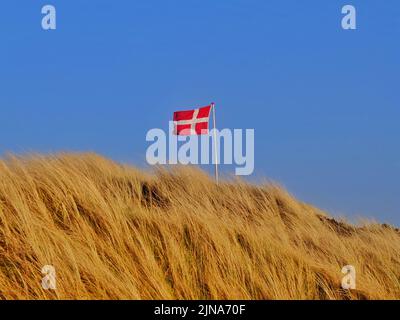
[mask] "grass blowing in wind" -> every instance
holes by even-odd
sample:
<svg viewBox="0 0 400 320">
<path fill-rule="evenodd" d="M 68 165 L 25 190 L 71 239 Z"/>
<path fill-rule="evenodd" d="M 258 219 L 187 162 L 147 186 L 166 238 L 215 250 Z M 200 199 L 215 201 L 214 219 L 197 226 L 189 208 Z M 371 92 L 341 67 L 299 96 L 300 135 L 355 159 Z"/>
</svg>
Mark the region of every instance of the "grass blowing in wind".
<svg viewBox="0 0 400 320">
<path fill-rule="evenodd" d="M 298 201 L 277 185 L 253 185 L 240 181 L 220 181 L 218 186 L 213 179 L 198 169 L 181 168 L 170 171 L 144 172 L 131 167 L 118 164 L 94 154 L 62 154 L 54 156 L 9 157 L 0 162 L 0 299 L 400 299 L 400 230 L 390 226 L 371 223 L 357 226 L 333 219 L 320 210 Z M 342 290 L 342 267 L 351 264 L 357 271 L 357 290 Z M 45 290 L 41 284 L 43 276 L 41 271 L 44 265 L 55 266 L 57 290 Z"/>
</svg>

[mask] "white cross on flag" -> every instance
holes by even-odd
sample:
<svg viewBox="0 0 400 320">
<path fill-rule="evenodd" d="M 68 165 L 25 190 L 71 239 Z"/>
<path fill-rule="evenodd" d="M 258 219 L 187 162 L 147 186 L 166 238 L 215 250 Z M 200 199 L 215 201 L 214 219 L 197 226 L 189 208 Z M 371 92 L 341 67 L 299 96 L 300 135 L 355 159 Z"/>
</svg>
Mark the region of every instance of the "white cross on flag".
<svg viewBox="0 0 400 320">
<path fill-rule="evenodd" d="M 208 134 L 209 123 L 210 111 L 212 106 L 211 105 L 192 110 L 174 112 L 173 120 L 174 122 L 174 135 L 197 135 Z"/>
</svg>

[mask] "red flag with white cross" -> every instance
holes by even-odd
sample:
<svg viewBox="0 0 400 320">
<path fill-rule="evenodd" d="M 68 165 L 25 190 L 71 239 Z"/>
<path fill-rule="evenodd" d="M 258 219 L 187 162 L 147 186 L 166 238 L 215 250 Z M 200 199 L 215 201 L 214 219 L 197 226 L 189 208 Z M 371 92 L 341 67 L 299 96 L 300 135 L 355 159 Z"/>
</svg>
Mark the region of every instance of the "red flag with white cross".
<svg viewBox="0 0 400 320">
<path fill-rule="evenodd" d="M 211 109 L 213 112 L 214 138 L 215 174 L 217 185 L 219 180 L 218 175 L 218 152 L 216 128 L 215 105 L 216 104 L 212 103 L 210 105 L 203 107 L 191 110 L 181 111 L 174 112 L 173 118 L 174 126 L 174 134 L 179 136 L 200 135 L 205 135 L 209 133 L 209 121 Z"/>
<path fill-rule="evenodd" d="M 197 135 L 208 134 L 210 113 L 212 105 L 207 106 L 191 110 L 181 111 L 174 112 L 173 118 L 174 124 L 174 135 Z"/>
</svg>

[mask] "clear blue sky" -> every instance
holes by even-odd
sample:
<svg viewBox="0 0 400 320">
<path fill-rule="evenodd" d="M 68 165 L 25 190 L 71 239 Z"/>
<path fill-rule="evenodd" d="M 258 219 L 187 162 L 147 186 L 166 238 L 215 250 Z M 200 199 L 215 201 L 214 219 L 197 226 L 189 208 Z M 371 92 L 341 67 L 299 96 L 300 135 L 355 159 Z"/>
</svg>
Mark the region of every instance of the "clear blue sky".
<svg viewBox="0 0 400 320">
<path fill-rule="evenodd" d="M 256 133 L 256 169 L 252 179 L 259 181 L 264 177 L 277 181 L 301 199 L 338 215 L 375 217 L 379 221 L 400 224 L 400 86 L 400 2 L 396 0 L 329 1 L 313 0 L 181 0 L 69 1 L 3 0 L 0 6 L 0 122 L 0 154 L 16 152 L 94 151 L 120 161 L 144 165 L 146 147 L 145 136 L 148 129 L 156 127 L 166 128 L 174 110 L 187 106 L 204 105 L 211 101 L 217 102 L 219 128 L 254 128 Z M 41 6 L 52 3 L 57 8 L 57 31 L 41 30 Z M 341 7 L 350 3 L 357 8 L 357 30 L 346 31 L 341 28 Z"/>
</svg>

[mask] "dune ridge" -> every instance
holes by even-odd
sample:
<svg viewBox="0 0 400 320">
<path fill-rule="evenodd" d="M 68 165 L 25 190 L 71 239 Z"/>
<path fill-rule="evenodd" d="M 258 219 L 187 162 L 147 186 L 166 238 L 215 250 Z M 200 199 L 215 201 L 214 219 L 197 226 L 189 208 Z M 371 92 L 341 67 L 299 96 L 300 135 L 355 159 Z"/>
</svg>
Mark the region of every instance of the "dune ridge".
<svg viewBox="0 0 400 320">
<path fill-rule="evenodd" d="M 185 168 L 147 172 L 113 162 L 95 154 L 59 154 L 55 155 L 10 156 L 0 161 L 0 299 L 400 299 L 400 232 L 395 227 L 373 223 L 358 225 L 336 220 L 320 210 L 297 200 L 281 187 L 272 184 L 252 185 L 239 180 L 222 182 L 218 185 L 205 173 L 197 169 Z M 341 289 L 342 267 L 350 264 L 356 268 L 356 290 Z M 46 265 L 53 265 L 56 271 L 57 290 L 42 289 L 42 268 Z"/>
</svg>

